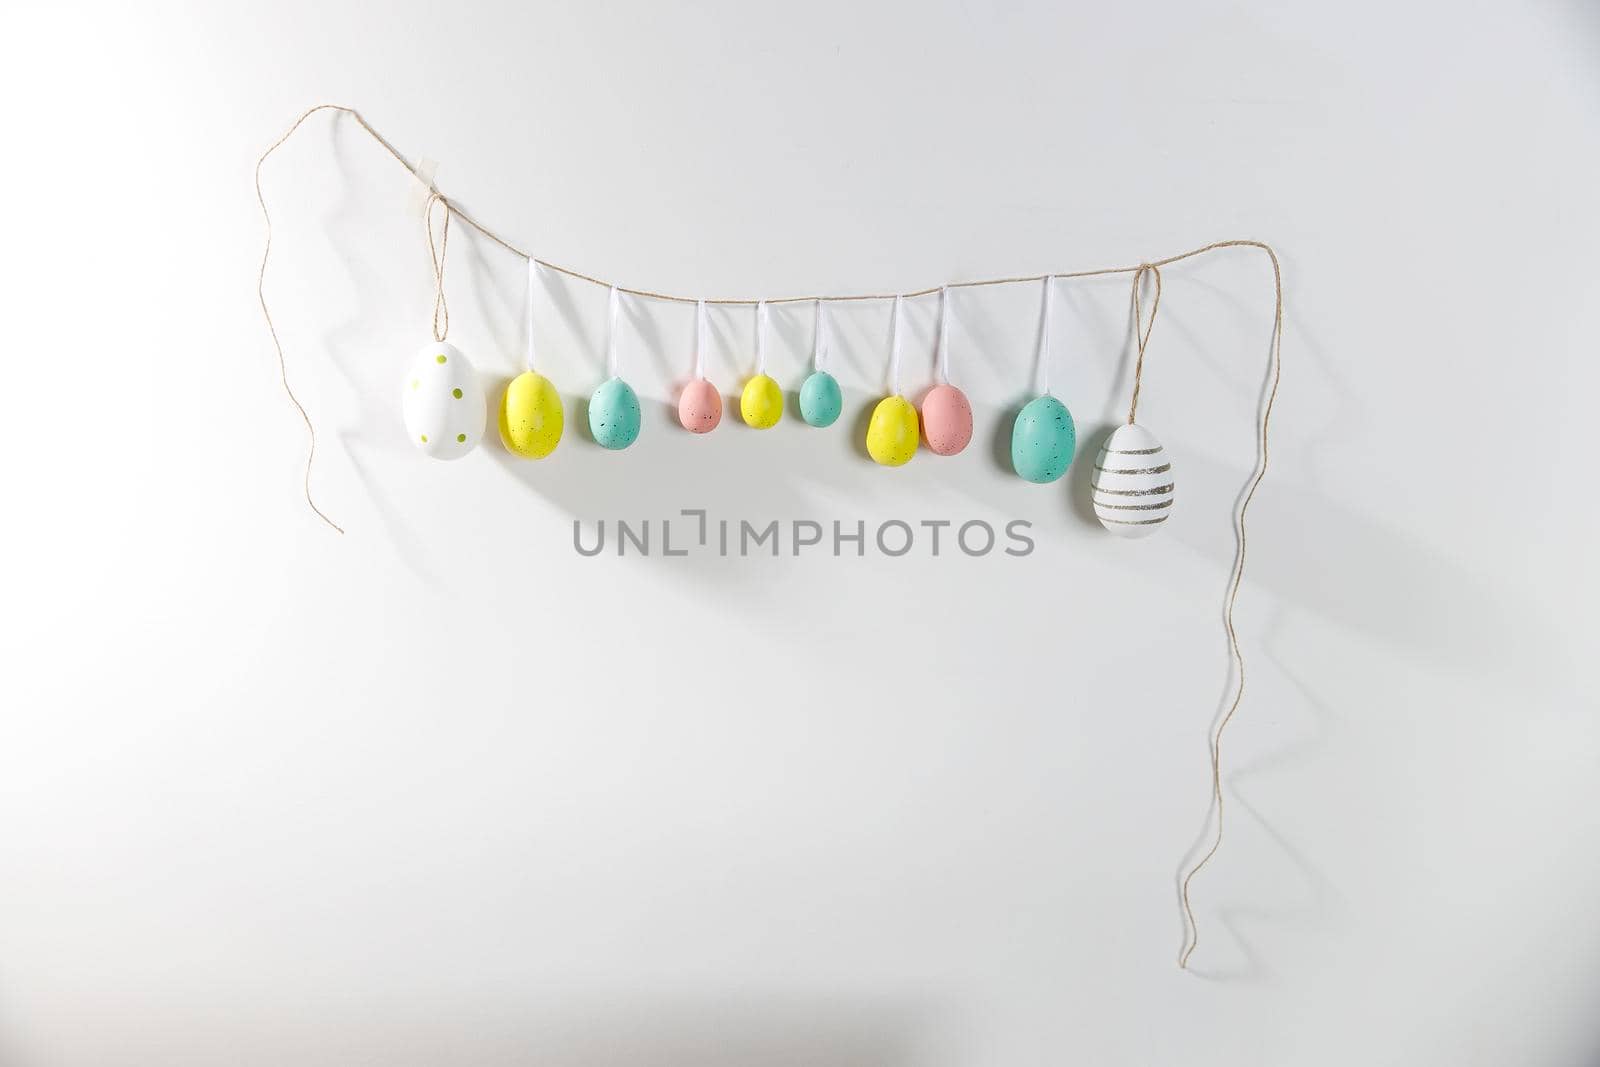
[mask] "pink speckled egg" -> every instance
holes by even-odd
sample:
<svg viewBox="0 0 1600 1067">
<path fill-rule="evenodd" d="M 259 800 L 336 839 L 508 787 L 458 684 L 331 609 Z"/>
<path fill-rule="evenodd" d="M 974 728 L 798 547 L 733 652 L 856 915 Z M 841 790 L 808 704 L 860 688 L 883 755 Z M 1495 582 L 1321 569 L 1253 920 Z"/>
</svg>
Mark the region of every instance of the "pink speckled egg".
<svg viewBox="0 0 1600 1067">
<path fill-rule="evenodd" d="M 936 454 L 948 456 L 961 452 L 971 440 L 973 429 L 973 416 L 970 403 L 960 389 L 946 383 L 937 386 L 927 394 L 923 402 L 921 420 L 928 447 Z"/>
<path fill-rule="evenodd" d="M 707 433 L 717 427 L 722 415 L 722 398 L 712 383 L 702 377 L 690 381 L 685 387 L 680 398 L 678 412 L 681 425 L 691 432 L 699 434 Z"/>
</svg>

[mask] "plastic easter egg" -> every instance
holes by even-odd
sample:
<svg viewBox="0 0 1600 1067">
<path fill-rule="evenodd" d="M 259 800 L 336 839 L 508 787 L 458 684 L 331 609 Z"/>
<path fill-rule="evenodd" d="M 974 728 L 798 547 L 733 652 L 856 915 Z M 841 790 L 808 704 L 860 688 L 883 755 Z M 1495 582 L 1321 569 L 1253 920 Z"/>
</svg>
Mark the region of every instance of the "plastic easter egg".
<svg viewBox="0 0 1600 1067">
<path fill-rule="evenodd" d="M 946 383 L 937 386 L 924 397 L 921 413 L 922 428 L 929 447 L 935 454 L 946 456 L 958 454 L 969 444 L 973 430 L 973 416 L 970 404 L 961 389 Z"/>
<path fill-rule="evenodd" d="M 1109 532 L 1126 537 L 1144 537 L 1160 528 L 1168 519 L 1173 504 L 1174 482 L 1170 460 L 1153 434 L 1142 426 L 1130 424 L 1117 428 L 1101 447 L 1095 463 L 1093 501 L 1096 515 Z"/>
<path fill-rule="evenodd" d="M 509 383 L 502 398 L 499 414 L 499 430 L 502 442 L 509 451 L 524 458 L 537 459 L 549 455 L 560 441 L 564 427 L 564 415 L 561 396 L 554 385 L 545 376 L 527 370 Z"/>
<path fill-rule="evenodd" d="M 1063 403 L 1052 395 L 1044 395 L 1032 399 L 1018 415 L 1014 424 L 1012 438 L 1012 462 L 1016 473 L 1027 481 L 1043 484 L 1059 480 L 1072 462 L 1076 445 L 1076 432 L 1072 417 Z"/>
<path fill-rule="evenodd" d="M 740 405 L 743 421 L 752 428 L 765 429 L 773 427 L 780 421 L 783 411 L 783 394 L 777 382 L 766 374 L 759 374 L 749 380 L 742 391 Z"/>
<path fill-rule="evenodd" d="M 473 449 L 483 435 L 487 416 L 487 400 L 474 368 L 455 346 L 442 342 L 433 342 L 420 349 L 404 381 L 402 408 L 403 419 L 412 443 L 431 457 L 448 460 L 459 458 Z"/>
<path fill-rule="evenodd" d="M 799 398 L 800 409 L 805 422 L 814 427 L 825 427 L 833 424 L 842 412 L 842 394 L 836 379 L 829 373 L 818 370 L 809 375 L 802 386 Z"/>
<path fill-rule="evenodd" d="M 876 406 L 871 417 L 867 434 L 867 445 L 870 456 L 879 464 L 892 467 L 903 465 L 910 460 L 918 445 L 919 426 L 916 408 L 904 396 L 895 395 L 884 398 Z"/>
<path fill-rule="evenodd" d="M 638 398 L 633 389 L 619 377 L 613 377 L 600 385 L 589 400 L 588 417 L 591 434 L 596 443 L 607 449 L 620 450 L 629 447 L 638 437 L 641 424 L 641 412 Z"/>
<path fill-rule="evenodd" d="M 707 433 L 716 428 L 722 416 L 723 406 L 722 398 L 713 384 L 703 377 L 690 381 L 685 387 L 679 399 L 678 414 L 681 425 L 688 431 L 699 434 Z"/>
</svg>

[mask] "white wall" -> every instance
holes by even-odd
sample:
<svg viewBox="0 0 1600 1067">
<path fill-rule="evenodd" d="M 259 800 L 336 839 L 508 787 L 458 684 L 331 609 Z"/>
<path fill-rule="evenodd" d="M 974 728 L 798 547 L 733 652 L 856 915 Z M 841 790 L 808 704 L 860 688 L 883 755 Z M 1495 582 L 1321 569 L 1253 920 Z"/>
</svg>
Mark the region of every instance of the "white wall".
<svg viewBox="0 0 1600 1067">
<path fill-rule="evenodd" d="M 1600 962 L 1595 626 L 1594 398 L 1600 22 L 1584 3 L 878 4 L 287 3 L 43 7 L 8 16 L 5 292 L 9 333 L 0 799 L 0 1059 L 8 1064 L 829 1065 L 1594 1063 Z M 607 455 L 575 431 L 540 465 L 487 448 L 452 466 L 424 460 L 405 443 L 396 395 L 404 364 L 427 335 L 431 277 L 403 174 L 347 121 L 314 119 L 267 167 L 279 239 L 268 283 L 296 385 L 325 435 L 314 488 L 348 536 L 323 528 L 298 497 L 304 428 L 282 394 L 253 291 L 262 231 L 250 184 L 253 159 L 303 108 L 324 99 L 357 105 L 405 152 L 437 158 L 444 192 L 549 258 L 637 285 L 713 295 L 912 288 L 951 278 L 1124 264 L 1236 235 L 1274 241 L 1287 264 L 1289 321 L 1272 472 L 1257 502 L 1241 618 L 1251 689 L 1230 736 L 1228 843 L 1196 889 L 1203 944 L 1183 974 L 1174 875 L 1204 829 L 1207 729 L 1228 683 L 1219 610 L 1266 364 L 1271 278 L 1258 254 L 1226 253 L 1170 269 L 1140 415 L 1177 456 L 1180 504 L 1171 528 L 1144 544 L 1114 541 L 1085 517 L 1083 458 L 1064 486 L 1026 486 L 997 461 L 1006 410 L 1028 392 L 1037 290 L 966 291 L 958 297 L 955 369 L 981 420 L 969 452 L 884 471 L 863 458 L 853 425 L 883 383 L 885 308 L 839 313 L 849 412 L 835 431 L 681 433 L 666 408 L 691 361 L 688 309 L 633 307 L 627 365 L 648 406 L 638 447 Z M 691 506 L 748 520 L 1029 519 L 1039 543 L 1031 557 L 579 559 L 571 519 L 657 518 Z M 1062 288 L 1058 377 L 1091 449 L 1125 409 L 1129 378 L 1126 278 Z M 519 264 L 457 229 L 449 265 L 453 339 L 495 383 L 516 371 L 522 339 Z M 598 376 L 604 293 L 551 278 L 542 289 L 537 336 L 575 417 Z M 713 372 L 730 394 L 751 363 L 749 314 L 716 312 Z M 799 382 L 811 325 L 804 309 L 774 315 L 775 373 Z M 911 306 L 907 381 L 929 382 L 935 303 Z"/>
</svg>

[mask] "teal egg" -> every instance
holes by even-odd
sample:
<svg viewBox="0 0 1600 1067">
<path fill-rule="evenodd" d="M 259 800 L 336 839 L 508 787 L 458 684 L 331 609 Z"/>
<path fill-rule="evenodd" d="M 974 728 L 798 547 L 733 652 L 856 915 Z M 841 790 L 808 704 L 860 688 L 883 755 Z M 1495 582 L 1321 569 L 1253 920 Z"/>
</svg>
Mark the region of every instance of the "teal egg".
<svg viewBox="0 0 1600 1067">
<path fill-rule="evenodd" d="M 641 412 L 639 400 L 633 389 L 619 377 L 613 377 L 600 385 L 591 397 L 588 408 L 589 427 L 595 442 L 607 449 L 618 450 L 627 448 L 637 439 L 641 424 Z"/>
<path fill-rule="evenodd" d="M 1031 400 L 1017 416 L 1012 433 L 1012 462 L 1016 473 L 1025 480 L 1036 483 L 1049 483 L 1060 479 L 1072 461 L 1076 444 L 1076 433 L 1072 417 L 1063 403 L 1053 396 L 1045 395 Z"/>
<path fill-rule="evenodd" d="M 819 370 L 813 372 L 802 385 L 799 399 L 802 416 L 807 423 L 815 427 L 825 427 L 834 423 L 842 412 L 842 397 L 839 385 L 831 374 Z"/>
</svg>

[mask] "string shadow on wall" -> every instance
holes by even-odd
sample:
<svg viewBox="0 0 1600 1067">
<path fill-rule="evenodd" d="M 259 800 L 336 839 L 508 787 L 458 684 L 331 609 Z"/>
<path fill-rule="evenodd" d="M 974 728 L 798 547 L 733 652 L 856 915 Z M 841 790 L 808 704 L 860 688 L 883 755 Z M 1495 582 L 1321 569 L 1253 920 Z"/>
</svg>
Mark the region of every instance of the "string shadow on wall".
<svg viewBox="0 0 1600 1067">
<path fill-rule="evenodd" d="M 1263 924 L 1298 933 L 1327 930 L 1345 910 L 1345 900 L 1334 884 L 1289 837 L 1278 829 L 1240 787 L 1304 767 L 1325 745 L 1339 716 L 1291 667 L 1279 649 L 1292 614 L 1281 607 L 1273 610 L 1260 627 L 1262 656 L 1295 691 L 1311 733 L 1233 766 L 1222 778 L 1232 837 L 1259 830 L 1296 872 L 1307 891 L 1302 899 L 1274 908 L 1220 904 L 1210 910 L 1217 923 L 1204 931 L 1209 949 L 1225 939 L 1243 956 L 1239 966 L 1216 966 L 1211 952 L 1197 954 L 1190 962 L 1190 971 L 1200 978 L 1241 982 L 1260 981 L 1271 977 L 1259 954 L 1251 948 L 1250 936 Z M 1210 845 L 1215 824 L 1215 805 L 1207 803 L 1205 819 L 1173 873 L 1173 894 L 1180 894 L 1184 876 Z M 1231 660 L 1224 687 L 1201 744 L 1208 744 L 1230 703 L 1238 677 Z M 1176 918 L 1175 943 L 1184 944 L 1187 932 L 1180 913 Z M 1281 703 L 1274 717 L 1281 722 L 1288 716 Z M 1254 672 L 1259 692 L 1261 671 Z M 1210 782 L 1206 781 L 1206 798 L 1210 798 Z"/>
<path fill-rule="evenodd" d="M 387 299 L 371 262 L 361 260 L 354 251 L 370 241 L 369 227 L 392 216 L 372 213 L 370 199 L 358 193 L 359 185 L 344 138 L 350 134 L 343 123 L 329 123 L 326 133 L 330 159 L 340 180 L 334 183 L 340 193 L 321 211 L 320 222 L 345 283 L 354 294 L 354 300 L 341 305 L 349 309 L 340 320 L 320 332 L 321 349 L 328 354 L 327 362 L 355 400 L 361 414 L 354 429 L 340 427 L 332 435 L 403 564 L 424 583 L 436 584 L 439 576 L 421 539 L 414 534 L 375 475 L 369 459 L 388 450 L 387 421 L 394 418 L 391 393 L 372 394 L 355 371 L 357 367 L 381 364 L 390 354 L 373 351 L 371 327 Z M 292 384 L 300 376 L 292 363 L 286 371 Z M 481 268 L 481 251 L 468 247 Z"/>
</svg>

